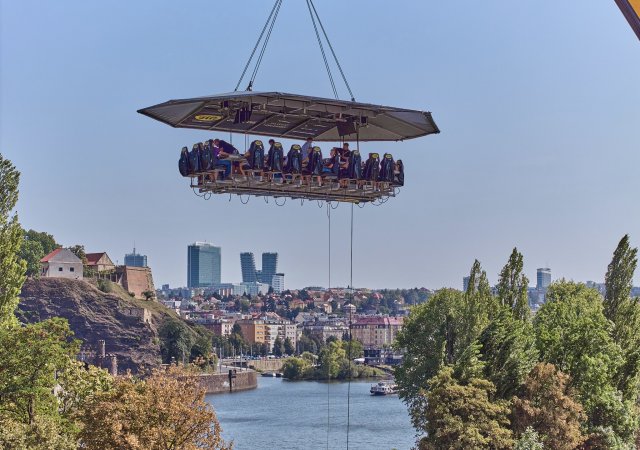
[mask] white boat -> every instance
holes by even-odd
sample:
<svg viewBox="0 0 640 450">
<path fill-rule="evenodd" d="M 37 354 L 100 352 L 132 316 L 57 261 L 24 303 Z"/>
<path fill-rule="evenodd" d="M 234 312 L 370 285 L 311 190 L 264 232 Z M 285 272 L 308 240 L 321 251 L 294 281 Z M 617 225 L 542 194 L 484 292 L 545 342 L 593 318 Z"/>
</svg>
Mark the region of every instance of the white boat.
<svg viewBox="0 0 640 450">
<path fill-rule="evenodd" d="M 371 385 L 370 392 L 373 395 L 380 396 L 385 395 L 389 395 L 397 393 L 397 385 L 392 381 L 385 380 L 387 381 L 381 381 L 376 384 Z"/>
</svg>

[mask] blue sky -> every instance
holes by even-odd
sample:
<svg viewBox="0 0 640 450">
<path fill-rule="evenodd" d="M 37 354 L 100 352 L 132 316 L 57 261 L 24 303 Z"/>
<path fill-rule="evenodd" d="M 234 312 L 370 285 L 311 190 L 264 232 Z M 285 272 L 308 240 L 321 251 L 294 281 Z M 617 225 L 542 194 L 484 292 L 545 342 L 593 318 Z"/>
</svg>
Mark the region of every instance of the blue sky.
<svg viewBox="0 0 640 450">
<path fill-rule="evenodd" d="M 383 206 L 355 209 L 354 285 L 375 287 L 460 286 L 475 257 L 481 260 L 492 283 L 515 245 L 524 253 L 527 275 L 534 281 L 536 267 L 551 266 L 554 277 L 601 280 L 616 243 L 625 232 L 640 245 L 640 210 L 636 204 L 640 186 L 640 44 L 613 1 L 445 2 L 428 1 L 316 0 L 317 6 L 357 100 L 432 111 L 442 134 L 401 143 L 369 143 L 364 150 L 389 151 L 406 163 L 406 184 L 400 195 Z M 63 245 L 84 244 L 88 251 L 106 251 L 119 262 L 134 244 L 148 256 L 156 283 L 186 284 L 186 245 L 201 239 L 222 246 L 224 281 L 240 281 L 239 251 L 278 251 L 288 287 L 328 284 L 328 232 L 326 210 L 312 203 L 287 202 L 283 208 L 256 198 L 243 206 L 237 198 L 215 197 L 206 202 L 194 195 L 177 172 L 178 150 L 210 136 L 200 131 L 173 129 L 136 113 L 139 108 L 173 99 L 232 91 L 272 5 L 272 1 L 149 1 L 124 2 L 0 0 L 0 151 L 23 172 L 18 212 L 24 227 L 51 232 Z M 285 0 L 255 85 L 255 90 L 272 90 L 331 97 L 331 91 L 304 1 Z M 332 211 L 332 285 L 348 283 L 349 206 Z"/>
</svg>

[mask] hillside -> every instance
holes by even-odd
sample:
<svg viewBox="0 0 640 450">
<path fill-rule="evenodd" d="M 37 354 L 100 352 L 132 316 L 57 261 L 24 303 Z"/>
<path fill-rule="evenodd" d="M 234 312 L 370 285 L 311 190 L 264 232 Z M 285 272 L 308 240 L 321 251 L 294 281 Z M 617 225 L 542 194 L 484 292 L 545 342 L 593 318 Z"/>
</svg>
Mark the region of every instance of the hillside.
<svg viewBox="0 0 640 450">
<path fill-rule="evenodd" d="M 106 288 L 110 293 L 103 292 L 89 282 L 56 278 L 44 278 L 37 280 L 27 280 L 22 290 L 18 314 L 23 322 L 35 322 L 54 317 L 63 317 L 67 319 L 76 337 L 82 340 L 85 346 L 89 346 L 95 349 L 99 340 L 103 338 L 106 342 L 106 352 L 117 354 L 119 371 L 144 372 L 159 365 L 161 361 L 161 353 L 158 329 L 164 321 L 171 317 L 177 318 L 177 314 L 154 301 L 144 301 L 131 298 L 123 289 L 112 283 L 108 283 Z M 151 323 L 144 323 L 141 318 L 124 315 L 122 309 L 128 307 L 145 307 L 151 312 Z"/>
</svg>

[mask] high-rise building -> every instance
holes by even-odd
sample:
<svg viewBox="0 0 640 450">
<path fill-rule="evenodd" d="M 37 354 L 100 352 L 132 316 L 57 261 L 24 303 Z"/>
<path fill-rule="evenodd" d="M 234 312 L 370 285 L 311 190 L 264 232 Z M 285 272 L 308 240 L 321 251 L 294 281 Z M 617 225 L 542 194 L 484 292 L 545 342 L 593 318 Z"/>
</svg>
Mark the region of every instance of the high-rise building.
<svg viewBox="0 0 640 450">
<path fill-rule="evenodd" d="M 551 284 L 551 268 L 537 268 L 537 283 L 536 287 L 538 290 L 545 289 Z"/>
<path fill-rule="evenodd" d="M 254 283 L 258 281 L 257 276 L 256 270 L 255 259 L 253 253 L 249 252 L 244 252 L 240 254 L 242 278 L 242 283 Z"/>
<path fill-rule="evenodd" d="M 187 284 L 188 288 L 210 287 L 221 282 L 221 248 L 205 242 L 196 242 L 188 247 L 188 263 Z"/>
<path fill-rule="evenodd" d="M 271 286 L 272 286 L 274 293 L 279 294 L 280 294 L 285 290 L 284 277 L 284 273 L 276 273 L 272 278 Z"/>
<path fill-rule="evenodd" d="M 125 266 L 142 267 L 147 267 L 147 256 L 136 253 L 136 250 L 134 246 L 133 252 L 129 254 L 125 254 L 124 263 Z"/>
<path fill-rule="evenodd" d="M 269 252 L 267 253 L 262 253 L 261 281 L 267 284 L 272 285 L 272 281 L 273 277 L 277 272 L 278 253 Z"/>
</svg>

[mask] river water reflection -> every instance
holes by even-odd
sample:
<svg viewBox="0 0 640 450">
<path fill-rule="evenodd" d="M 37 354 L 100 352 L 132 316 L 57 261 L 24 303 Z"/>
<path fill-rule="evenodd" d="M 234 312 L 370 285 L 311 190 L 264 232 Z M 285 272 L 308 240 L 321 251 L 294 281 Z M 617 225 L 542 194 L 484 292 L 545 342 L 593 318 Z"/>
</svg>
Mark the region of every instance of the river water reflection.
<svg viewBox="0 0 640 450">
<path fill-rule="evenodd" d="M 238 393 L 210 395 L 206 399 L 214 406 L 223 430 L 225 440 L 233 440 L 237 450 L 269 449 L 326 449 L 328 440 L 330 449 L 347 449 L 347 383 L 327 383 L 308 381 L 290 382 L 277 378 L 260 377 L 258 389 Z M 415 444 L 414 432 L 405 406 L 396 395 L 380 397 L 371 396 L 368 391 L 373 381 L 355 381 L 351 383 L 349 448 L 354 450 L 375 449 L 390 449 L 407 450 Z M 329 394 L 329 409 L 327 405 L 327 390 Z M 329 423 L 329 433 L 327 437 L 327 423 Z M 327 422 L 327 408 L 330 414 Z"/>
</svg>

